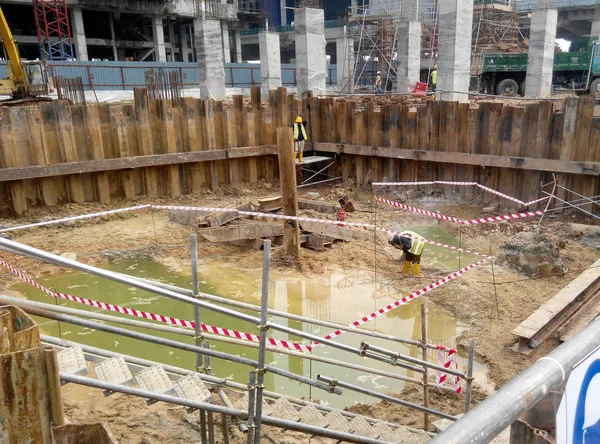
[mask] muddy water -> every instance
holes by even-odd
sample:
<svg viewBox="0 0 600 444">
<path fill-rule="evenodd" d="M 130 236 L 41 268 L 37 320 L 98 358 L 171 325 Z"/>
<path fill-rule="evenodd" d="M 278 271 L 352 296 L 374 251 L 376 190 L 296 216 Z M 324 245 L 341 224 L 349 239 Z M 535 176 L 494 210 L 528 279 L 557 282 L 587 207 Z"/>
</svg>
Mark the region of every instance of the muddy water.
<svg viewBox="0 0 600 444">
<path fill-rule="evenodd" d="M 407 294 L 412 288 L 395 288 L 372 273 L 341 269 L 308 281 L 297 273 L 271 274 L 269 306 L 275 309 L 322 320 L 346 324 Z M 56 291 L 173 317 L 193 320 L 193 308 L 185 304 L 130 287 L 74 271 L 68 271 L 62 274 L 50 275 L 38 279 L 41 284 Z M 62 323 L 39 319 L 45 333 L 73 341 L 190 369 L 195 368 L 195 356 L 188 352 Z M 254 304 L 260 304 L 261 270 L 241 270 L 219 263 L 201 267 L 201 291 Z M 402 390 L 404 382 L 365 373 L 302 359 L 268 352 L 267 363 L 315 379 L 317 374 L 328 375 L 351 383 L 385 392 Z M 420 337 L 420 300 L 398 308 L 367 324 L 366 328 L 387 334 L 416 339 Z M 175 273 L 162 264 L 141 257 L 105 264 L 106 269 L 123 272 L 191 289 L 191 273 Z M 333 395 L 267 372 L 265 384 L 267 389 L 281 392 L 298 397 L 312 396 L 338 408 L 357 402 L 370 402 L 375 400 L 347 390 L 341 396 Z M 450 315 L 435 305 L 429 304 L 429 342 L 449 345 L 462 328 Z M 404 370 L 337 350 L 320 346 L 313 351 L 317 355 L 394 372 L 408 373 Z M 234 319 L 206 310 L 202 310 L 202 323 L 258 334 L 256 325 Z M 213 374 L 243 383 L 248 381 L 249 367 L 213 359 L 212 366 Z M 211 344 L 212 349 L 257 359 L 257 350 L 216 342 Z M 296 321 L 274 318 L 273 321 L 303 331 L 322 336 L 328 333 L 328 329 Z M 367 337 L 370 343 L 420 358 L 420 351 L 414 348 Z M 33 300 L 48 302 L 53 300 L 27 284 L 17 284 L 12 288 Z M 347 333 L 338 338 L 339 342 L 358 347 L 362 339 L 358 335 Z M 159 336 L 191 343 L 191 338 L 156 332 Z M 73 302 L 60 300 L 59 304 L 80 309 L 97 310 Z M 270 334 L 277 338 L 301 341 L 296 338 L 270 329 Z M 476 364 L 476 379 L 485 380 L 485 367 Z M 429 360 L 435 362 L 438 356 L 433 352 Z"/>
</svg>

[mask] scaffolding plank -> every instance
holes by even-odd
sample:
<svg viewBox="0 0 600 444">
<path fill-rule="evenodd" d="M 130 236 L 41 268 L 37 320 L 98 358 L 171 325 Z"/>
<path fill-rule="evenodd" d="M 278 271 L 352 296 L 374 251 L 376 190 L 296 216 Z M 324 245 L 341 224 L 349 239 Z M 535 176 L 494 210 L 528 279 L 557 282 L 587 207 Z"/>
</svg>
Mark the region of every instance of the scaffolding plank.
<svg viewBox="0 0 600 444">
<path fill-rule="evenodd" d="M 98 379 L 107 382 L 118 384 L 122 384 L 133 379 L 131 372 L 123 356 L 117 356 L 104 361 L 94 366 L 95 373 Z"/>
<path fill-rule="evenodd" d="M 180 379 L 174 383 L 174 389 L 177 395 L 177 396 L 188 399 L 198 401 L 212 401 L 212 394 L 208 388 L 197 373 L 192 373 Z"/>
<path fill-rule="evenodd" d="M 82 348 L 78 346 L 73 346 L 62 350 L 57 353 L 57 358 L 60 371 L 63 372 L 73 374 L 79 374 L 84 375 L 88 373 L 86 361 Z"/>
<path fill-rule="evenodd" d="M 326 427 L 329 425 L 329 421 L 312 405 L 309 404 L 300 409 L 299 413 L 301 422 L 313 425 L 317 427 Z"/>
<path fill-rule="evenodd" d="M 273 416 L 279 418 L 291 421 L 300 421 L 300 416 L 297 411 L 291 403 L 285 398 L 281 396 L 272 406 L 273 412 Z"/>
<path fill-rule="evenodd" d="M 173 388 L 173 384 L 164 369 L 159 363 L 136 374 L 134 377 L 137 383 L 142 389 L 155 392 L 163 393 Z"/>
</svg>

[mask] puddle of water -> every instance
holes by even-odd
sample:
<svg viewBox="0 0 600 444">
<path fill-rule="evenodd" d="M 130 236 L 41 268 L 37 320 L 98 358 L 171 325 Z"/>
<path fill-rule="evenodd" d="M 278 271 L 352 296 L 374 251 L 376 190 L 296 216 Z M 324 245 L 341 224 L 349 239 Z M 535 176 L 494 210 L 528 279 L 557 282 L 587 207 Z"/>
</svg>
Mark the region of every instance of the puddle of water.
<svg viewBox="0 0 600 444">
<path fill-rule="evenodd" d="M 316 319 L 346 324 L 407 294 L 411 288 L 397 289 L 379 279 L 375 284 L 373 273 L 339 270 L 310 281 L 295 273 L 271 275 L 269 307 Z M 42 285 L 57 291 L 159 314 L 190 320 L 194 318 L 192 306 L 134 288 L 75 271 L 67 271 L 61 274 L 41 276 L 38 280 Z M 189 369 L 195 369 L 195 355 L 188 352 L 63 323 L 52 322 L 39 318 L 44 333 L 81 343 Z M 261 270 L 240 270 L 220 263 L 201 266 L 201 291 L 254 304 L 260 304 Z M 404 382 L 294 357 L 266 352 L 266 363 L 315 379 L 319 373 L 354 384 L 383 392 L 399 392 L 404 386 Z M 420 339 L 420 301 L 414 301 L 366 324 L 366 328 L 386 334 L 415 339 Z M 265 379 L 266 389 L 298 397 L 311 396 L 336 407 L 343 407 L 356 402 L 369 402 L 375 400 L 347 390 L 340 397 L 267 372 Z M 105 264 L 104 268 L 162 281 L 186 288 L 192 288 L 190 274 L 175 274 L 162 264 L 142 258 L 131 258 L 126 260 Z M 429 341 L 436 344 L 451 345 L 453 339 L 463 328 L 449 314 L 433 304 L 429 304 Z M 314 354 L 338 360 L 416 377 L 411 372 L 334 349 L 319 346 L 315 348 Z M 256 325 L 203 309 L 201 315 L 203 323 L 258 334 Z M 230 378 L 241 383 L 247 383 L 250 368 L 243 365 L 212 359 L 213 375 Z M 310 324 L 274 317 L 271 321 L 320 336 L 329 333 L 328 329 Z M 369 343 L 420 358 L 420 349 L 369 337 Z M 255 359 L 258 351 L 235 345 L 213 342 L 210 348 Z M 28 284 L 20 283 L 12 287 L 29 299 L 49 303 L 50 298 Z M 347 333 L 336 339 L 340 342 L 357 348 L 362 340 L 356 335 Z M 190 343 L 192 338 L 161 332 L 151 332 L 158 336 Z M 269 333 L 276 338 L 302 342 L 299 338 L 270 329 Z M 60 305 L 86 310 L 101 311 L 96 309 L 69 301 L 59 300 Z M 484 365 L 475 364 L 476 380 L 483 382 L 487 376 Z M 431 351 L 430 362 L 437 362 L 437 352 Z M 461 367 L 466 369 L 465 358 L 459 360 Z M 436 231 L 429 232 L 422 231 L 424 235 L 434 236 Z M 148 333 L 148 329 L 131 329 Z"/>
</svg>

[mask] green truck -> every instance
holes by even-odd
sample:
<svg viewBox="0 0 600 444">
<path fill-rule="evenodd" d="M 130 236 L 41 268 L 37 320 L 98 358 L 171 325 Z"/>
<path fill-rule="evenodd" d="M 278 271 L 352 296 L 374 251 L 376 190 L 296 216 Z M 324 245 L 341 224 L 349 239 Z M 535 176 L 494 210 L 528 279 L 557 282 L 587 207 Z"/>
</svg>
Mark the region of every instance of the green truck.
<svg viewBox="0 0 600 444">
<path fill-rule="evenodd" d="M 570 52 L 559 52 L 554 54 L 554 66 L 552 86 L 555 91 L 564 90 L 581 92 L 600 93 L 600 44 L 597 37 L 585 37 L 581 40 L 571 41 Z M 524 94 L 527 65 L 527 53 L 506 53 L 488 54 L 484 53 L 482 59 L 481 72 L 472 83 L 481 92 L 500 95 Z"/>
</svg>

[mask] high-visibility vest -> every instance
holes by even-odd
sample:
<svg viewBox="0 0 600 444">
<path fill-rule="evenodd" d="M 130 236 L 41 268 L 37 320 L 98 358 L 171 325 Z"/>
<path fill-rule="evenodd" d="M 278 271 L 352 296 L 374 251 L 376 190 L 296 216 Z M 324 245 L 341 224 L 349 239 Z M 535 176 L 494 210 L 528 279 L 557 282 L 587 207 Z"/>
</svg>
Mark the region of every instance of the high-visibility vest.
<svg viewBox="0 0 600 444">
<path fill-rule="evenodd" d="M 437 83 L 437 70 L 433 70 L 431 73 L 432 84 L 436 85 Z"/>
<path fill-rule="evenodd" d="M 416 233 L 411 231 L 403 231 L 401 234 L 402 237 L 410 236 L 411 240 L 411 247 L 409 253 L 419 256 L 422 254 L 424 247 L 425 243 L 422 237 Z"/>
<path fill-rule="evenodd" d="M 294 126 L 294 136 L 293 134 L 294 140 L 298 140 L 298 127 L 302 128 L 301 129 L 304 140 L 307 140 L 307 137 L 304 125 L 300 123 L 295 123 Z"/>
</svg>

